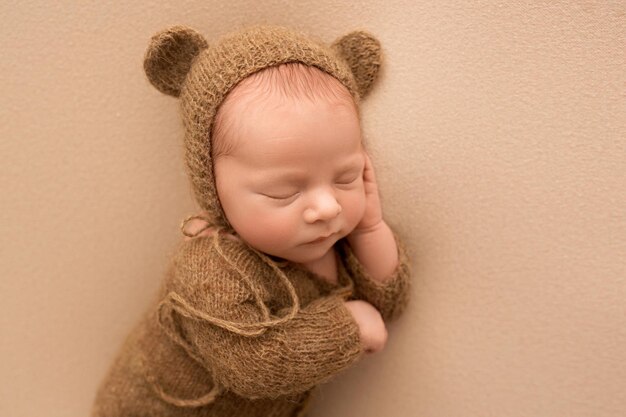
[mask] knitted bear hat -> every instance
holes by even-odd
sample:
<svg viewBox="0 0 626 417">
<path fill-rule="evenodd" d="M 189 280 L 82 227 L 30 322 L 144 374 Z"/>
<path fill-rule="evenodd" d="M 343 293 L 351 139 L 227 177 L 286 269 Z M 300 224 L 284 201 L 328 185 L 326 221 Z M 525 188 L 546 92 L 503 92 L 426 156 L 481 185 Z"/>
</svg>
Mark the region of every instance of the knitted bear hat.
<svg viewBox="0 0 626 417">
<path fill-rule="evenodd" d="M 227 35 L 211 45 L 196 30 L 183 26 L 172 26 L 156 34 L 152 37 L 144 58 L 144 68 L 148 79 L 160 92 L 180 98 L 185 135 L 185 158 L 195 195 L 200 207 L 208 212 L 210 223 L 217 227 L 231 228 L 225 216 L 217 195 L 211 156 L 211 137 L 214 120 L 220 105 L 232 89 L 241 81 L 253 73 L 272 66 L 295 62 L 318 68 L 336 78 L 349 90 L 357 104 L 371 89 L 377 76 L 381 62 L 380 44 L 372 35 L 362 31 L 351 32 L 339 38 L 329 46 L 304 34 L 283 27 L 263 26 L 253 27 Z"/>
</svg>

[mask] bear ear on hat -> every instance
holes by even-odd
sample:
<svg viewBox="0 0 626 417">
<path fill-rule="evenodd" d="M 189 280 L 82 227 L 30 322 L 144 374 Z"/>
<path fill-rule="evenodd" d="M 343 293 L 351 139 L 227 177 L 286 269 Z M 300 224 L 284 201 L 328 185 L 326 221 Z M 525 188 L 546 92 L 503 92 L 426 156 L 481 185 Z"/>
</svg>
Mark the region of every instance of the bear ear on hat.
<svg viewBox="0 0 626 417">
<path fill-rule="evenodd" d="M 357 83 L 360 97 L 365 97 L 371 90 L 377 77 L 382 62 L 381 47 L 380 42 L 372 35 L 364 31 L 353 31 L 339 38 L 333 42 L 331 46 L 348 64 Z"/>
<path fill-rule="evenodd" d="M 208 44 L 202 35 L 193 29 L 183 26 L 172 26 L 152 36 L 144 57 L 144 70 L 151 84 L 163 93 L 177 97 L 179 96 L 182 85 L 195 57 L 203 50 L 207 48 Z"/>
</svg>

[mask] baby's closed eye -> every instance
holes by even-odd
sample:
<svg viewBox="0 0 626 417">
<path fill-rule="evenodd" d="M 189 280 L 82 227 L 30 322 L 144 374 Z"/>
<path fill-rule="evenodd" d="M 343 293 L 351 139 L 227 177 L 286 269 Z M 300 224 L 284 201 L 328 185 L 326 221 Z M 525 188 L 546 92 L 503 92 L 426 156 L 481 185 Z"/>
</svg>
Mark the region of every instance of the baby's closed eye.
<svg viewBox="0 0 626 417">
<path fill-rule="evenodd" d="M 348 175 L 344 175 L 339 178 L 336 180 L 336 184 L 344 185 L 351 184 L 355 182 L 361 177 L 360 172 L 356 174 L 352 173 Z"/>
<path fill-rule="evenodd" d="M 292 189 L 288 190 L 277 190 L 265 191 L 258 193 L 268 198 L 275 200 L 279 200 L 283 201 L 288 200 L 294 200 L 301 194 L 301 190 Z M 344 174 L 339 177 L 335 180 L 334 184 L 340 186 L 351 186 L 356 184 L 357 180 L 361 179 L 361 172 L 352 172 L 350 173 Z"/>
<path fill-rule="evenodd" d="M 291 199 L 296 197 L 300 194 L 297 190 L 292 192 L 288 192 L 284 193 L 279 192 L 261 193 L 259 193 L 271 199 L 280 200 L 286 200 Z"/>
</svg>

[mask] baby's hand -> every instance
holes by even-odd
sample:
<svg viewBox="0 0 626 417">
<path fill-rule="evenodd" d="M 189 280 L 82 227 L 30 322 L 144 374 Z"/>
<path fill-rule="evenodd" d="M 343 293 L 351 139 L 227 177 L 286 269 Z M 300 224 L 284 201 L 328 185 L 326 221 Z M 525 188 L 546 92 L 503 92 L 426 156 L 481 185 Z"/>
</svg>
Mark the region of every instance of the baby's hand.
<svg viewBox="0 0 626 417">
<path fill-rule="evenodd" d="M 371 230 L 371 229 L 376 227 L 383 221 L 382 211 L 377 182 L 374 174 L 373 165 L 367 153 L 363 151 L 365 159 L 365 166 L 363 176 L 363 181 L 366 200 L 365 211 L 363 217 L 357 225 L 353 232 L 358 233 Z"/>
<path fill-rule="evenodd" d="M 386 327 L 378 310 L 370 304 L 362 300 L 352 300 L 344 303 L 352 315 L 360 329 L 360 334 L 361 342 L 366 353 L 375 353 L 383 350 L 387 342 L 388 334 Z"/>
</svg>

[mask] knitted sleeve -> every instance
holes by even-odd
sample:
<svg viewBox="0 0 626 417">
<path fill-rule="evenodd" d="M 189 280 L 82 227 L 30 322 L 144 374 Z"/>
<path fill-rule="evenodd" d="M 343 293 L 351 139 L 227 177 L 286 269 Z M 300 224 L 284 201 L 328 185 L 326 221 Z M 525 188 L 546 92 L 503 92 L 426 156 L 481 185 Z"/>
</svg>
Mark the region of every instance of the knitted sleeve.
<svg viewBox="0 0 626 417">
<path fill-rule="evenodd" d="M 398 252 L 398 265 L 389 280 L 383 283 L 372 278 L 353 252 L 345 239 L 339 249 L 342 251 L 342 258 L 347 271 L 355 283 L 355 293 L 354 298 L 364 300 L 368 302 L 378 309 L 385 321 L 395 318 L 403 312 L 409 301 L 410 289 L 410 265 L 406 249 L 403 243 L 399 238 L 395 231 L 393 232 Z"/>
<path fill-rule="evenodd" d="M 211 238 L 199 238 L 185 243 L 175 258 L 173 280 L 163 314 L 169 316 L 179 341 L 192 356 L 208 370 L 218 385 L 239 395 L 250 399 L 302 393 L 323 382 L 347 368 L 363 354 L 359 336 L 359 329 L 340 296 L 330 296 L 315 300 L 301 308 L 296 300 L 294 305 L 273 312 L 263 300 L 267 296 L 257 284 L 259 279 L 247 280 L 241 278 L 250 273 L 267 274 L 268 270 L 248 253 L 217 251 Z M 263 279 L 278 279 L 274 275 Z"/>
</svg>

